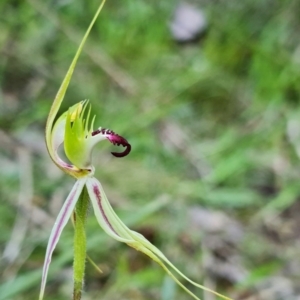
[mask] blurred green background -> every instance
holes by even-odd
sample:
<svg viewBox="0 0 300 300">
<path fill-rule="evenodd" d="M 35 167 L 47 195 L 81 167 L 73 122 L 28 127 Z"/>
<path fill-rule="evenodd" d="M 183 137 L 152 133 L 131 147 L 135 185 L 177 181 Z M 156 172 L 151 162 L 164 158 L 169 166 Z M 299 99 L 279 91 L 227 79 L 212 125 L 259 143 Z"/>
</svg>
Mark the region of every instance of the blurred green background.
<svg viewBox="0 0 300 300">
<path fill-rule="evenodd" d="M 97 173 L 111 202 L 124 222 L 144 235 L 162 250 L 177 267 L 194 280 L 236 299 L 253 300 L 300 299 L 300 249 L 299 245 L 300 207 L 299 203 L 300 153 L 300 1 L 265 0 L 195 1 L 190 3 L 207 17 L 207 29 L 201 38 L 191 43 L 177 43 L 169 30 L 179 1 L 168 0 L 108 0 L 81 56 L 61 111 L 83 99 L 90 99 L 97 117 L 95 125 L 111 129 L 130 140 L 132 153 L 124 159 L 116 159 L 109 154 L 113 147 L 108 143 L 101 143 L 93 155 Z M 37 299 L 46 244 L 55 217 L 73 182 L 52 164 L 45 149 L 44 130 L 48 110 L 74 54 L 78 44 L 100 1 L 68 0 L 2 0 L 0 4 L 0 214 L 0 299 Z M 101 275 L 91 264 L 87 263 L 84 299 L 151 299 L 172 300 L 191 299 L 155 264 L 141 254 L 112 240 L 103 233 L 91 211 L 87 231 L 89 255 L 102 270 Z M 46 299 L 71 299 L 72 283 L 72 225 L 68 224 L 55 252 L 46 289 Z M 217 298 L 187 285 L 203 299 L 212 300 Z"/>
</svg>

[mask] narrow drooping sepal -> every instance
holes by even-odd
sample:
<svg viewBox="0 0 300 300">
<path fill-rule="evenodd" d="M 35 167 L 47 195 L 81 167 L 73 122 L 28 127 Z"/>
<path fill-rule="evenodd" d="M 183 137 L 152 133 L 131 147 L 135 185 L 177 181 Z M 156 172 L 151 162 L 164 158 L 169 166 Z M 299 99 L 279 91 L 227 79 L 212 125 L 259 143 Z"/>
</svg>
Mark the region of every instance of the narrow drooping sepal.
<svg viewBox="0 0 300 300">
<path fill-rule="evenodd" d="M 69 220 L 74 209 L 77 201 L 82 191 L 84 186 L 87 179 L 84 178 L 77 180 L 77 181 L 71 191 L 63 205 L 57 217 L 54 225 L 51 232 L 48 243 L 45 258 L 43 269 L 41 287 L 40 293 L 39 300 L 42 300 L 43 298 L 49 267 L 51 260 L 52 255 L 55 248 L 57 244 L 63 229 Z"/>
<path fill-rule="evenodd" d="M 180 282 L 169 268 L 173 269 L 173 271 L 193 285 L 206 291 L 208 291 L 224 299 L 230 300 L 230 298 L 226 297 L 191 280 L 176 268 L 158 248 L 153 245 L 142 235 L 129 229 L 120 219 L 115 213 L 108 200 L 101 184 L 95 177 L 88 179 L 86 183 L 87 188 L 94 210 L 98 222 L 105 232 L 118 241 L 123 242 L 135 249 L 142 252 L 160 265 L 176 282 L 179 285 L 194 298 L 200 300 L 197 296 L 190 291 Z"/>
</svg>

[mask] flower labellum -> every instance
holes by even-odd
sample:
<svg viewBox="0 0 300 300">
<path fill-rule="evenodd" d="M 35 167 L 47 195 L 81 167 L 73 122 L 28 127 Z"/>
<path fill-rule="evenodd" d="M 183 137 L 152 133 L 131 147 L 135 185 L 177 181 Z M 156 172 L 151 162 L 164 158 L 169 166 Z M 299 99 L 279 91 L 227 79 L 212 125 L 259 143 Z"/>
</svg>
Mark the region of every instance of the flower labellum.
<svg viewBox="0 0 300 300">
<path fill-rule="evenodd" d="M 107 129 L 100 129 L 100 128 L 93 132 L 92 131 L 92 136 L 94 136 L 98 134 L 101 134 L 106 135 L 108 140 L 113 144 L 119 146 L 121 145 L 126 148 L 123 152 L 119 153 L 115 152 L 110 152 L 116 157 L 122 157 L 126 156 L 130 153 L 131 149 L 131 146 L 126 139 L 115 133 L 111 130 Z"/>
</svg>

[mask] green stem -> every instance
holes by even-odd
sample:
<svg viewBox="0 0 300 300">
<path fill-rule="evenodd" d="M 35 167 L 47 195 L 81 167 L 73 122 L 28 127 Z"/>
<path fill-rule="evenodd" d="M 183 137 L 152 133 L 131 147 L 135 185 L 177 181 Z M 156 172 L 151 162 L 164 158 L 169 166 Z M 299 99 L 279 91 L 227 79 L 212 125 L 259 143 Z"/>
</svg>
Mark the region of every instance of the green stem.
<svg viewBox="0 0 300 300">
<path fill-rule="evenodd" d="M 73 300 L 80 300 L 81 298 L 82 291 L 84 279 L 85 266 L 86 256 L 86 241 L 85 226 L 89 202 L 88 194 L 86 188 L 84 188 L 80 196 L 75 208 L 74 217 L 74 227 L 75 231 L 74 236 L 74 263 L 73 267 L 74 277 L 74 285 Z"/>
</svg>

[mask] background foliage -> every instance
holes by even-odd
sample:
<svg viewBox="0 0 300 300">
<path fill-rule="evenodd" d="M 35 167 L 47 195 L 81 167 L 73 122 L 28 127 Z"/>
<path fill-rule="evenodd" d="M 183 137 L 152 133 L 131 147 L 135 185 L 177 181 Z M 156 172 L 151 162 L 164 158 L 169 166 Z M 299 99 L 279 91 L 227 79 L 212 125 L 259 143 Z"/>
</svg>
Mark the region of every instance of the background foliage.
<svg viewBox="0 0 300 300">
<path fill-rule="evenodd" d="M 299 199 L 300 114 L 299 107 L 300 85 L 300 1 L 263 0 L 195 1 L 195 6 L 204 10 L 208 20 L 208 29 L 201 41 L 186 45 L 175 43 L 168 28 L 178 1 L 154 0 L 109 0 L 92 32 L 76 70 L 62 109 L 89 97 L 97 114 L 96 124 L 113 130 L 126 137 L 132 144 L 132 153 L 124 159 L 115 159 L 110 155 L 111 145 L 102 143 L 95 152 L 94 161 L 98 168 L 97 175 L 121 218 L 161 248 L 180 269 L 195 280 L 237 299 L 295 299 L 300 296 Z M 37 297 L 47 239 L 56 214 L 73 182 L 50 162 L 45 147 L 43 134 L 47 112 L 79 42 L 97 6 L 99 1 L 69 0 L 37 1 L 2 0 L 0 4 L 0 43 L 1 47 L 0 72 L 0 200 L 0 299 L 32 299 Z M 88 262 L 84 299 L 190 299 L 154 264 L 137 252 L 104 236 L 91 213 L 87 232 L 89 255 L 102 270 L 102 275 Z M 72 247 L 73 231 L 70 223 L 55 251 L 45 299 L 69 299 L 72 288 Z M 204 299 L 215 299 L 200 292 Z"/>
</svg>

